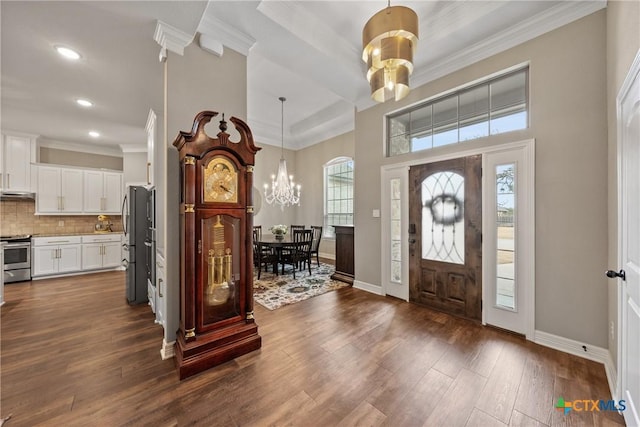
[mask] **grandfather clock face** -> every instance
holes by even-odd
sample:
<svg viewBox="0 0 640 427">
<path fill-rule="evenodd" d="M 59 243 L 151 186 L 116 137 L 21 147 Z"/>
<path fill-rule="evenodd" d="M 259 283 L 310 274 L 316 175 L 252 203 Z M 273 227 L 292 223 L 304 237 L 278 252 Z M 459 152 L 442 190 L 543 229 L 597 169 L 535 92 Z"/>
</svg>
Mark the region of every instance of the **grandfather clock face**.
<svg viewBox="0 0 640 427">
<path fill-rule="evenodd" d="M 204 202 L 212 202 L 235 203 L 238 201 L 238 172 L 232 162 L 222 156 L 217 156 L 210 161 L 204 171 Z"/>
</svg>

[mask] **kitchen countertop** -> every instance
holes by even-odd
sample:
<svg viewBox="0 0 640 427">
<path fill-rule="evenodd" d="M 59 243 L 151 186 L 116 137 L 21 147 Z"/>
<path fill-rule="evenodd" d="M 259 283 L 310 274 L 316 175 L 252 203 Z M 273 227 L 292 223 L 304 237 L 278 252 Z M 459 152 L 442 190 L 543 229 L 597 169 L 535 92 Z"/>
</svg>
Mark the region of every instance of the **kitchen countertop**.
<svg viewBox="0 0 640 427">
<path fill-rule="evenodd" d="M 97 233 L 99 232 L 88 232 L 66 233 L 53 233 L 37 234 L 33 234 L 32 237 L 48 237 L 71 236 L 77 236 L 100 235 L 115 235 L 119 234 L 122 235 L 124 231 L 113 231 L 115 232 L 102 233 L 104 232 Z"/>
</svg>

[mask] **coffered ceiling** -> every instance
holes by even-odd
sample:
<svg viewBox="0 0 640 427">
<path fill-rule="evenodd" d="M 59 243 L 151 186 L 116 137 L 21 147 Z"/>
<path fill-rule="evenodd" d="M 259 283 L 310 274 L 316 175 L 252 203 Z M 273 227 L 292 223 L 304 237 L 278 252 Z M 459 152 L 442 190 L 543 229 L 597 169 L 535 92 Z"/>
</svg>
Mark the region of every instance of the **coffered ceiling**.
<svg viewBox="0 0 640 427">
<path fill-rule="evenodd" d="M 117 152 L 146 144 L 145 126 L 149 108 L 162 111 L 162 69 L 158 60 L 160 47 L 153 38 L 158 19 L 194 37 L 194 43 L 198 43 L 198 35 L 248 56 L 248 122 L 259 144 L 280 145 L 280 96 L 285 96 L 285 146 L 292 149 L 302 148 L 353 129 L 355 111 L 372 107 L 361 54 L 361 31 L 368 18 L 387 5 L 385 1 L 212 1 L 200 1 L 30 1 L 0 1 L 1 25 L 1 129 L 41 135 L 43 139 L 91 150 Z M 415 57 L 415 70 L 409 82 L 413 88 L 594 12 L 606 6 L 606 1 L 502 1 L 395 1 L 391 4 L 411 7 L 420 18 L 420 39 Z M 71 63 L 59 57 L 52 47 L 58 44 L 74 47 L 83 55 L 79 61 Z M 75 98 L 89 98 L 95 106 L 85 110 L 74 103 Z M 91 139 L 88 130 L 99 130 L 101 138 Z"/>
</svg>

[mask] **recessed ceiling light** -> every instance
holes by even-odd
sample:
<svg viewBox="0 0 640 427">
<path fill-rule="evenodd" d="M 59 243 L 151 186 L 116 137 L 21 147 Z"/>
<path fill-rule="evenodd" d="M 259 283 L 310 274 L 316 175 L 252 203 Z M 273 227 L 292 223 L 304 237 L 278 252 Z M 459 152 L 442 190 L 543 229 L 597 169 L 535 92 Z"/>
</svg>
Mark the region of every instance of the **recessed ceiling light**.
<svg viewBox="0 0 640 427">
<path fill-rule="evenodd" d="M 96 131 L 91 131 L 90 130 L 89 135 L 94 138 L 98 138 L 100 135 L 100 133 Z"/>
<path fill-rule="evenodd" d="M 64 57 L 71 60 L 76 60 L 80 58 L 81 56 L 79 53 L 74 50 L 67 47 L 61 46 L 56 46 L 55 48 L 58 53 Z"/>
<path fill-rule="evenodd" d="M 93 106 L 93 103 L 91 101 L 84 99 L 76 99 L 77 104 L 84 107 L 89 107 Z"/>
</svg>

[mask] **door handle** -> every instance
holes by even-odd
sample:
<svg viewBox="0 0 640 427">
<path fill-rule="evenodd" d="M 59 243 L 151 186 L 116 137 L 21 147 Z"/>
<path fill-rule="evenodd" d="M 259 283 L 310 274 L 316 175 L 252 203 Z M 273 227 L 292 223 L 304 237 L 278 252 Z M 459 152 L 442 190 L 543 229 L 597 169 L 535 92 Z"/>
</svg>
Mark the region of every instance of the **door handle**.
<svg viewBox="0 0 640 427">
<path fill-rule="evenodd" d="M 414 244 L 416 241 L 416 239 L 411 238 L 409 240 L 408 238 L 408 242 L 411 244 Z"/>
<path fill-rule="evenodd" d="M 620 278 L 624 281 L 626 281 L 626 272 L 622 269 L 618 272 L 617 272 L 613 270 L 607 270 L 605 273 L 608 278 Z"/>
<path fill-rule="evenodd" d="M 162 278 L 158 278 L 158 283 L 159 297 L 163 297 L 162 290 L 162 286 L 163 280 Z"/>
</svg>

